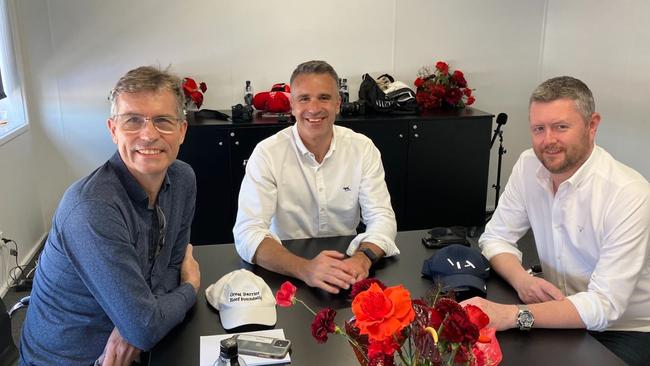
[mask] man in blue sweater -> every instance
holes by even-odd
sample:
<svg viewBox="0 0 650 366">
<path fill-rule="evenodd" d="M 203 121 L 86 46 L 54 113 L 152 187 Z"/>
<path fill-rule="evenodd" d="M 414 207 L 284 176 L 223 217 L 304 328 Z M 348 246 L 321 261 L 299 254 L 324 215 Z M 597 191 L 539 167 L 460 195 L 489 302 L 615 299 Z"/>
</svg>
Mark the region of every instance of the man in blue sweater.
<svg viewBox="0 0 650 366">
<path fill-rule="evenodd" d="M 110 94 L 111 112 L 107 125 L 118 151 L 103 165 L 86 177 L 73 184 L 65 193 L 53 218 L 52 227 L 40 259 L 20 344 L 20 365 L 128 365 L 139 359 L 140 352 L 148 350 L 182 320 L 195 301 L 200 282 L 199 266 L 192 256 L 192 246 L 188 244 L 195 203 L 196 190 L 194 173 L 187 164 L 175 160 L 187 128 L 183 112 L 183 96 L 180 80 L 169 73 L 150 67 L 141 67 L 130 71 L 120 79 Z"/>
</svg>

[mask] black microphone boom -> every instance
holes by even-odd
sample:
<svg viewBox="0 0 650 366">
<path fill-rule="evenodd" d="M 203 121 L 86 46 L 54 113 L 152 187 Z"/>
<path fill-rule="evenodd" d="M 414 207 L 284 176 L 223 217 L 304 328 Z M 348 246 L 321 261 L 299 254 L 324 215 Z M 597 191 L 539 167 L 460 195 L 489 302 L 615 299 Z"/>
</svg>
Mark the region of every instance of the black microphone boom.
<svg viewBox="0 0 650 366">
<path fill-rule="evenodd" d="M 492 148 L 496 139 L 497 135 L 501 134 L 500 133 L 501 126 L 506 124 L 508 117 L 506 113 L 500 113 L 497 115 L 496 122 L 497 126 L 495 130 L 493 131 L 495 132 L 491 140 L 490 148 Z"/>
</svg>

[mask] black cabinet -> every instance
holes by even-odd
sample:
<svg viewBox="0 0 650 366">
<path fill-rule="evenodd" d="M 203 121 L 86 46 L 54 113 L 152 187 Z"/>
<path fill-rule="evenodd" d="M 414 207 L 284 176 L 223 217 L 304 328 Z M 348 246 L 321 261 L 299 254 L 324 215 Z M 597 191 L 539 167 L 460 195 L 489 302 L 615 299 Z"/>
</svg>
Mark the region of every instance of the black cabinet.
<svg viewBox="0 0 650 366">
<path fill-rule="evenodd" d="M 443 111 L 415 116 L 390 116 L 378 115 L 337 118 L 337 124 L 348 127 L 371 138 L 380 151 L 392 204 L 395 211 L 399 230 L 410 230 L 453 225 L 476 226 L 484 223 L 489 159 L 489 147 L 492 115 L 472 108 Z M 253 122 L 238 124 L 213 120 L 200 120 L 190 124 L 185 142 L 180 149 L 179 159 L 187 162 L 194 168 L 197 178 L 197 201 L 191 241 L 195 244 L 228 243 L 233 241 L 232 230 L 236 214 L 238 193 L 245 170 L 245 164 L 256 144 L 265 138 L 290 125 L 257 114 Z"/>
</svg>

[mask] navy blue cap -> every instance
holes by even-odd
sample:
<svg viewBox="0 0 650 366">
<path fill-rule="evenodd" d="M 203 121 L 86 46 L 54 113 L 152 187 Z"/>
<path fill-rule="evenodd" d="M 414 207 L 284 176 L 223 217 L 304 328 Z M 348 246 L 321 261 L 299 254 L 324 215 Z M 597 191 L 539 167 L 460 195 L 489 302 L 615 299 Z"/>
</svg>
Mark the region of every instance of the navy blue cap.
<svg viewBox="0 0 650 366">
<path fill-rule="evenodd" d="M 486 258 L 477 250 L 463 245 L 453 244 L 438 250 L 428 259 L 424 261 L 422 269 L 422 275 L 435 281 L 440 281 L 443 291 L 447 291 L 451 290 L 460 291 L 468 290 L 472 288 L 477 290 L 486 295 L 487 290 L 485 280 L 489 277 L 490 265 Z"/>
</svg>

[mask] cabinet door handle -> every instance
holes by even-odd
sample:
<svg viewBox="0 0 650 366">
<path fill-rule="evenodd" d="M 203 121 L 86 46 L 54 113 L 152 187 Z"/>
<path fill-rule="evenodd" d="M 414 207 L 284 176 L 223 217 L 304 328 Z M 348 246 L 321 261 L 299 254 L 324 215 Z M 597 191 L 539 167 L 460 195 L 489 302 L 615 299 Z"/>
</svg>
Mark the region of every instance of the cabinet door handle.
<svg viewBox="0 0 650 366">
<path fill-rule="evenodd" d="M 242 166 L 245 167 L 246 167 L 248 160 L 249 159 L 244 159 L 242 162 Z"/>
<path fill-rule="evenodd" d="M 223 142 L 221 141 L 219 141 L 218 144 L 219 146 L 223 146 Z"/>
<path fill-rule="evenodd" d="M 239 141 L 235 141 L 235 145 L 239 145 Z"/>
<path fill-rule="evenodd" d="M 231 137 L 234 137 L 235 135 L 234 131 L 233 133 L 232 131 L 230 134 Z"/>
<path fill-rule="evenodd" d="M 418 126 L 415 124 L 412 126 L 413 130 L 417 130 Z"/>
<path fill-rule="evenodd" d="M 416 138 L 420 137 L 419 136 L 419 134 L 415 133 L 414 136 Z"/>
<path fill-rule="evenodd" d="M 400 133 L 399 136 L 399 138 L 403 138 L 404 137 L 403 134 Z"/>
</svg>

